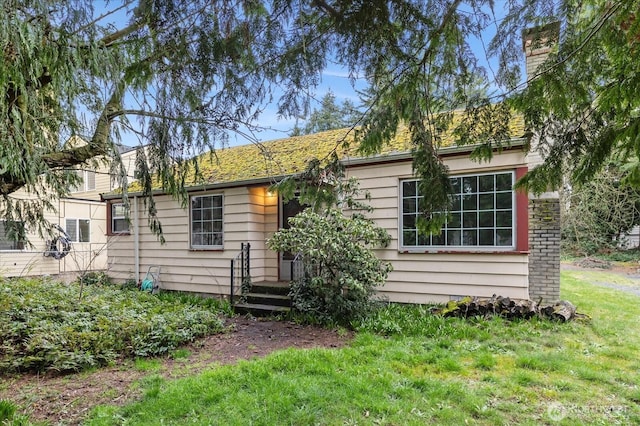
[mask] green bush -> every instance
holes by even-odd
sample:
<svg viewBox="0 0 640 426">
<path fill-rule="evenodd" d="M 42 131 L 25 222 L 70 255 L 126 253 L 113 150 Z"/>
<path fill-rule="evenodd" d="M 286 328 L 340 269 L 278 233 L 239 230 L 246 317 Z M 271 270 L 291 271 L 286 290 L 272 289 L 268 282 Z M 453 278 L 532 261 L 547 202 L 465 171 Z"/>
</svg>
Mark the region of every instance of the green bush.
<svg viewBox="0 0 640 426">
<path fill-rule="evenodd" d="M 195 303 L 191 300 L 181 301 L 176 297 L 165 296 L 161 299 L 145 292 L 122 289 L 118 286 L 85 286 L 82 299 L 79 299 L 79 284 L 63 284 L 51 281 L 32 279 L 0 280 L 0 368 L 0 372 L 41 371 L 77 371 L 114 362 L 117 358 L 161 355 L 170 352 L 178 346 L 199 337 L 221 331 L 222 325 L 218 309 L 204 303 Z"/>
<path fill-rule="evenodd" d="M 290 220 L 290 228 L 278 231 L 268 242 L 270 248 L 279 251 L 285 251 L 302 254 L 305 270 L 305 275 L 291 283 L 291 294 L 293 306 L 301 312 L 312 315 L 319 323 L 334 323 L 347 325 L 353 320 L 367 314 L 372 306 L 376 287 L 383 285 L 391 268 L 389 264 L 381 261 L 370 249 L 375 246 L 388 244 L 389 237 L 385 230 L 376 226 L 372 221 L 358 214 L 346 218 L 339 208 L 328 208 L 321 214 L 307 209 Z"/>
<path fill-rule="evenodd" d="M 83 274 L 78 278 L 78 283 L 85 285 L 108 285 L 112 284 L 112 280 L 105 272 L 101 271 L 91 271 Z"/>
</svg>

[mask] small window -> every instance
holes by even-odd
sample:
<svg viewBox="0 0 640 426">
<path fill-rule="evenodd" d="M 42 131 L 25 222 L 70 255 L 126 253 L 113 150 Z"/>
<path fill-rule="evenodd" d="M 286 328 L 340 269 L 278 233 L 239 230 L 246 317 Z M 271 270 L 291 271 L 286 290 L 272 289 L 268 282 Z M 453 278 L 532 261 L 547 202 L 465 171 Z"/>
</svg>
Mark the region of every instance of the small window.
<svg viewBox="0 0 640 426">
<path fill-rule="evenodd" d="M 0 221 L 0 250 L 23 250 L 25 237 L 24 236 L 24 223 L 16 221 Z"/>
<path fill-rule="evenodd" d="M 191 222 L 191 246 L 194 248 L 221 248 L 223 245 L 223 199 L 222 195 L 206 195 L 204 196 L 195 196 L 191 198 L 190 208 Z"/>
<path fill-rule="evenodd" d="M 129 222 L 127 216 L 127 212 L 124 204 L 111 204 L 111 231 L 113 234 L 126 233 L 130 233 Z"/>
<path fill-rule="evenodd" d="M 87 170 L 85 172 L 84 170 L 84 175 L 85 191 L 92 191 L 96 189 L 96 175 L 95 171 Z"/>
<path fill-rule="evenodd" d="M 66 231 L 69 237 L 72 242 L 90 242 L 90 220 L 86 219 L 66 219 Z"/>
<path fill-rule="evenodd" d="M 506 249 L 515 247 L 515 229 L 514 225 L 515 203 L 513 188 L 514 172 L 503 172 L 487 174 L 450 177 L 453 190 L 451 197 L 452 205 L 447 221 L 440 234 L 425 235 L 419 232 L 417 224 L 422 211 L 423 197 L 418 193 L 418 180 L 401 181 L 401 202 L 402 214 L 400 219 L 401 237 L 401 246 L 406 248 L 421 247 L 427 248 L 436 247 L 448 249 L 453 248 L 493 248 Z"/>
<path fill-rule="evenodd" d="M 83 192 L 92 191 L 96 189 L 96 175 L 95 171 L 87 170 L 76 170 L 75 174 L 77 174 L 81 181 L 77 185 L 69 191 L 73 193 L 76 192 Z"/>
</svg>

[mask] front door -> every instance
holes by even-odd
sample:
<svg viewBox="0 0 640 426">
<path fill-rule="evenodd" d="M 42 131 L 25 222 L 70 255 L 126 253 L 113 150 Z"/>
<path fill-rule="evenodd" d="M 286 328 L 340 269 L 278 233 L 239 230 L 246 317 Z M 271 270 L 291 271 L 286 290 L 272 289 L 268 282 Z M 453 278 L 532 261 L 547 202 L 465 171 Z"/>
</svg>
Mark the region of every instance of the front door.
<svg viewBox="0 0 640 426">
<path fill-rule="evenodd" d="M 280 215 L 280 228 L 286 229 L 290 228 L 289 222 L 289 218 L 293 217 L 304 210 L 306 206 L 302 206 L 297 198 L 294 198 L 286 202 L 281 202 Z M 292 262 L 296 254 L 288 252 L 280 252 L 279 271 L 279 279 L 282 281 L 291 281 L 291 268 Z"/>
</svg>

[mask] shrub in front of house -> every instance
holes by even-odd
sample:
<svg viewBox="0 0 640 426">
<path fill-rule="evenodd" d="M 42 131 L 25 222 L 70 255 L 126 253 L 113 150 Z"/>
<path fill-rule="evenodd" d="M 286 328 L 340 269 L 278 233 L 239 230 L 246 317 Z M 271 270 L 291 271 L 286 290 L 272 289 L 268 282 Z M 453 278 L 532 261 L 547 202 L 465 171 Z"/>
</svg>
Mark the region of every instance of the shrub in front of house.
<svg viewBox="0 0 640 426">
<path fill-rule="evenodd" d="M 375 300 L 375 288 L 383 285 L 391 268 L 390 264 L 382 261 L 373 253 L 373 248 L 387 245 L 390 238 L 385 230 L 377 226 L 369 219 L 358 213 L 347 218 L 339 208 L 331 207 L 319 213 L 309 209 L 290 219 L 290 228 L 278 231 L 268 242 L 270 248 L 279 251 L 285 251 L 300 255 L 304 266 L 304 275 L 292 280 L 291 291 L 292 303 L 295 309 L 321 323 L 333 323 L 347 325 L 353 320 L 368 314 Z"/>
</svg>

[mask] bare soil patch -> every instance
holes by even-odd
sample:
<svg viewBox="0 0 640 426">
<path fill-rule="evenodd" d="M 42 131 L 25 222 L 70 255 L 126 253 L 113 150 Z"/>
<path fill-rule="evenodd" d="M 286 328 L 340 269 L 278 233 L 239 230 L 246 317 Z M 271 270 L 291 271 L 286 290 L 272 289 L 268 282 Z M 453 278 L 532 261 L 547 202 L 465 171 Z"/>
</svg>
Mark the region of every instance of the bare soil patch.
<svg viewBox="0 0 640 426">
<path fill-rule="evenodd" d="M 274 351 L 287 348 L 342 347 L 352 339 L 351 333 L 311 326 L 304 326 L 285 321 L 274 321 L 243 317 L 227 319 L 228 332 L 201 339 L 188 346 L 189 355 L 183 358 L 159 358 L 160 367 L 152 372 L 136 369 L 132 360 L 113 367 L 102 368 L 95 371 L 61 376 L 28 374 L 11 377 L 0 377 L 0 399 L 10 400 L 17 404 L 35 421 L 46 421 L 52 424 L 79 424 L 92 407 L 101 404 L 114 404 L 121 405 L 140 397 L 141 390 L 136 381 L 150 374 L 158 374 L 169 379 L 192 375 L 215 366 L 235 363 L 239 360 L 263 357 Z"/>
<path fill-rule="evenodd" d="M 583 260 L 570 263 L 564 261 L 561 265 L 562 270 L 585 271 L 590 274 L 582 277 L 581 278 L 596 286 L 611 288 L 629 294 L 636 296 L 640 296 L 640 264 L 637 262 L 605 262 L 588 258 Z M 615 277 L 620 277 L 624 280 L 621 284 Z"/>
</svg>

